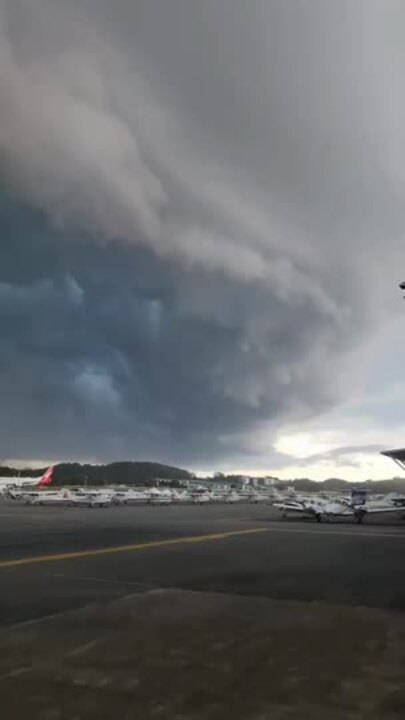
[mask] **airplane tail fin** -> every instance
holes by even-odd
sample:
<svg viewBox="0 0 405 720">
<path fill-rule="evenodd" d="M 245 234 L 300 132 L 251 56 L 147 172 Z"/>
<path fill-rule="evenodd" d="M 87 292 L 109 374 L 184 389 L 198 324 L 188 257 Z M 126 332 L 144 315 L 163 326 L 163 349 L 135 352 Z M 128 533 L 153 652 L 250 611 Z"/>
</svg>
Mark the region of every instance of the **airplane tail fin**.
<svg viewBox="0 0 405 720">
<path fill-rule="evenodd" d="M 39 480 L 38 485 L 38 487 L 44 487 L 50 485 L 53 479 L 53 474 L 55 467 L 56 466 L 50 466 L 42 476 Z"/>
</svg>

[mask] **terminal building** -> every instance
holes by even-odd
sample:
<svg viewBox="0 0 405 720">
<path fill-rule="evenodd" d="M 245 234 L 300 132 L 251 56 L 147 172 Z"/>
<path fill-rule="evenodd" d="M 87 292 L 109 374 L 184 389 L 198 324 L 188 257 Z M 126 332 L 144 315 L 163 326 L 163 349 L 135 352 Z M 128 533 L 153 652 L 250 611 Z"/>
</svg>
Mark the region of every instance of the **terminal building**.
<svg viewBox="0 0 405 720">
<path fill-rule="evenodd" d="M 278 478 L 270 477 L 230 476 L 223 476 L 217 475 L 213 477 L 201 478 L 180 479 L 175 481 L 182 488 L 193 491 L 206 490 L 217 492 L 228 492 L 232 490 L 249 490 L 253 489 L 260 490 L 270 489 L 278 482 Z M 172 484 L 173 480 L 155 478 L 157 486 L 161 487 Z"/>
</svg>

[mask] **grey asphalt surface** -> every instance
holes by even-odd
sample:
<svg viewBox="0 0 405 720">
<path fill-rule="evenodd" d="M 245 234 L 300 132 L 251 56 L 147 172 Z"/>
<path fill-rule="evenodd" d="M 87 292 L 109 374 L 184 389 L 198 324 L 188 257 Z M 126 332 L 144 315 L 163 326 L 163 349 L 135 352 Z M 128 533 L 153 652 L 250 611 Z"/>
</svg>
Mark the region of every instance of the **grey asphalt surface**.
<svg viewBox="0 0 405 720">
<path fill-rule="evenodd" d="M 196 590 L 294 600 L 319 601 L 400 609 L 405 609 L 405 523 L 389 517 L 389 525 L 380 518 L 359 526 L 348 523 L 315 524 L 310 521 L 282 521 L 275 510 L 266 505 L 155 506 L 123 507 L 98 510 L 56 507 L 28 507 L 0 502 L 0 624 L 10 624 L 35 619 L 92 603 L 112 600 L 124 595 L 159 588 Z M 214 534 L 256 529 L 265 531 L 219 539 L 148 548 L 136 548 L 130 551 L 4 567 L 4 562 L 32 557 Z"/>
</svg>

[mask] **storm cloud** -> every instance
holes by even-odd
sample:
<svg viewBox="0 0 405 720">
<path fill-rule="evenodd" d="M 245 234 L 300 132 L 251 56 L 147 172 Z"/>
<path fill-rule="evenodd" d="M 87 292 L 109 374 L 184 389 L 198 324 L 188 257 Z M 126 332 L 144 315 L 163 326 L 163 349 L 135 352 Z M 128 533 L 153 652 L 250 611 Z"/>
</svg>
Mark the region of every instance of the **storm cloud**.
<svg viewBox="0 0 405 720">
<path fill-rule="evenodd" d="M 268 454 L 273 434 L 285 424 L 321 413 L 351 391 L 353 379 L 347 372 L 347 357 L 394 308 L 386 285 L 395 281 L 403 234 L 404 108 L 397 93 L 405 64 L 400 36 L 392 38 L 391 28 L 399 25 L 404 13 L 399 2 L 308 2 L 212 0 L 197 4 L 182 0 L 80 0 L 0 0 L 0 398 L 0 455 L 4 457 L 105 460 L 139 456 L 209 466 L 223 461 L 243 464 L 243 455 Z M 260 444 L 254 444 L 256 428 L 260 428 Z"/>
</svg>

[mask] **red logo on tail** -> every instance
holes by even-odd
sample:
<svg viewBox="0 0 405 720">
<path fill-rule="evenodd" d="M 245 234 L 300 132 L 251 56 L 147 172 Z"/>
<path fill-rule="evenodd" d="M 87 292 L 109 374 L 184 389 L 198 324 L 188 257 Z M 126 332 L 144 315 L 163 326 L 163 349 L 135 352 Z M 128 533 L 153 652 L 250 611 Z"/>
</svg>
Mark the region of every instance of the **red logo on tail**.
<svg viewBox="0 0 405 720">
<path fill-rule="evenodd" d="M 40 479 L 38 483 L 38 487 L 42 487 L 51 484 L 53 478 L 53 474 L 55 466 L 52 466 L 48 468 L 44 474 Z"/>
</svg>

